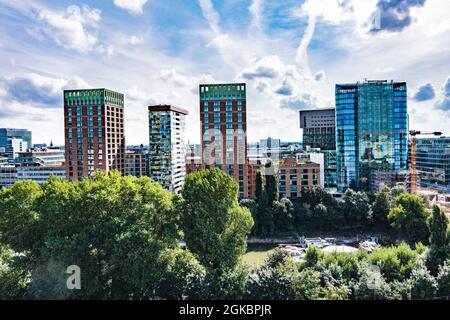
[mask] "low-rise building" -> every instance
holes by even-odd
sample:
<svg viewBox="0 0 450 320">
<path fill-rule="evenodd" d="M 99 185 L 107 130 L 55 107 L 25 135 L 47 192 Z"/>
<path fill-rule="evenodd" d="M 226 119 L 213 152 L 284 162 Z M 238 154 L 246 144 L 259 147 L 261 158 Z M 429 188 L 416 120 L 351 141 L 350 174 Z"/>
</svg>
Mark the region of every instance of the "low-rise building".
<svg viewBox="0 0 450 320">
<path fill-rule="evenodd" d="M 128 175 L 138 177 L 148 176 L 148 151 L 144 149 L 134 149 L 132 150 L 126 150 L 125 157 L 125 175 Z"/>
<path fill-rule="evenodd" d="M 5 165 L 7 166 L 0 166 L 0 188 L 7 188 L 12 187 L 17 180 L 17 171 L 15 166 L 9 165 Z"/>
<path fill-rule="evenodd" d="M 279 187 L 280 197 L 293 198 L 300 198 L 302 189 L 309 188 L 320 187 L 320 164 L 317 163 L 304 161 L 300 162 L 294 157 L 281 159 L 278 172 Z"/>
<path fill-rule="evenodd" d="M 47 182 L 50 177 L 54 177 L 59 178 L 66 179 L 65 166 L 63 165 L 50 165 L 48 166 L 22 166 L 16 167 L 17 177 L 17 181 L 27 180 L 31 180 L 39 184 Z"/>
</svg>

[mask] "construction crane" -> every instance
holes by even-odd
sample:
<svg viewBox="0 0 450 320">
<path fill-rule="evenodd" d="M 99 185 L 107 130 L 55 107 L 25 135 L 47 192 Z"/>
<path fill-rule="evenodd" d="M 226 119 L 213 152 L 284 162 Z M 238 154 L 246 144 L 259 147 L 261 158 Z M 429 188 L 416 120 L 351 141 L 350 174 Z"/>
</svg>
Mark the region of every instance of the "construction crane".
<svg viewBox="0 0 450 320">
<path fill-rule="evenodd" d="M 416 165 L 417 143 L 417 136 L 420 135 L 428 135 L 441 136 L 443 132 L 428 132 L 422 131 L 410 130 L 410 134 L 412 138 L 411 143 L 411 165 L 410 172 L 411 170 L 410 187 L 410 192 L 412 193 L 416 193 L 417 191 L 417 182 L 418 178 Z"/>
</svg>

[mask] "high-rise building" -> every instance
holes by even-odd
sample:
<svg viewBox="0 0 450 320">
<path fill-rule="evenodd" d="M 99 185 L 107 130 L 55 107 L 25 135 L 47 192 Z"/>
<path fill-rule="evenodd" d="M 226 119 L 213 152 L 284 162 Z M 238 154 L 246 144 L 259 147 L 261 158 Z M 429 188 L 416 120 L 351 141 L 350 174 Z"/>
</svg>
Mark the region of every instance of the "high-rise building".
<svg viewBox="0 0 450 320">
<path fill-rule="evenodd" d="M 252 196 L 252 187 L 249 182 L 249 172 L 247 156 L 247 139 L 246 134 L 247 130 L 246 113 L 246 87 L 245 83 L 230 83 L 226 84 L 203 84 L 199 86 L 200 104 L 201 137 L 202 153 L 202 161 L 205 168 L 217 167 L 233 177 L 239 186 L 239 198 L 245 198 Z"/>
<path fill-rule="evenodd" d="M 32 143 L 32 132 L 26 129 L 6 128 L 0 128 L 0 152 L 6 152 L 9 143 L 8 142 L 12 139 L 21 139 L 25 142 L 27 143 L 27 147 L 30 148 L 33 146 Z"/>
<path fill-rule="evenodd" d="M 107 89 L 90 89 L 86 90 L 64 90 L 65 141 L 66 175 L 68 180 L 77 180 L 83 177 L 90 177 L 98 170 L 104 171 L 117 170 L 124 174 L 125 146 L 124 107 L 124 95 Z"/>
<path fill-rule="evenodd" d="M 450 137 L 441 137 L 439 138 L 417 138 L 416 166 L 418 174 L 420 178 L 420 185 L 424 188 L 434 189 L 441 192 L 450 193 Z"/>
<path fill-rule="evenodd" d="M 300 128 L 303 129 L 303 147 L 318 148 L 322 150 L 336 150 L 335 131 L 335 108 L 327 108 L 325 109 L 320 109 L 300 110 Z"/>
<path fill-rule="evenodd" d="M 156 105 L 148 107 L 149 115 L 149 156 L 148 154 L 149 163 L 148 168 L 150 177 L 171 192 L 177 193 L 181 190 L 186 174 L 186 151 L 185 118 L 188 113 L 186 110 L 169 105 Z"/>
<path fill-rule="evenodd" d="M 353 84 L 336 84 L 336 129 L 337 163 L 337 178 L 338 188 L 342 190 L 349 187 L 357 189 L 370 189 L 371 181 L 371 171 L 376 170 L 407 170 L 407 149 L 408 129 L 407 106 L 407 86 L 405 82 L 383 81 L 366 81 Z"/>
<path fill-rule="evenodd" d="M 311 148 L 323 153 L 324 157 L 323 180 L 326 188 L 334 188 L 337 186 L 336 149 L 336 141 L 335 130 L 336 126 L 335 121 L 335 108 L 326 108 L 322 109 L 300 110 L 300 128 L 303 129 L 303 149 L 308 150 Z"/>
</svg>

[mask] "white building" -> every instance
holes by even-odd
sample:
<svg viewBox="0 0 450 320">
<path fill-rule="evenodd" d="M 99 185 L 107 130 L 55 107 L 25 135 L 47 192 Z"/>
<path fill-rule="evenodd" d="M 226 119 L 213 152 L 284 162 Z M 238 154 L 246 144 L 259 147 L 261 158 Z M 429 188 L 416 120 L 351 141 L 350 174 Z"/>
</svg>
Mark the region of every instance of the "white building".
<svg viewBox="0 0 450 320">
<path fill-rule="evenodd" d="M 31 180 L 39 184 L 46 182 L 50 177 L 54 177 L 66 179 L 65 166 L 61 165 L 57 166 L 54 165 L 50 166 L 30 166 L 18 167 L 16 168 L 17 174 L 17 181 L 26 180 Z"/>
<path fill-rule="evenodd" d="M 29 164 L 35 165 L 37 164 L 45 166 L 56 166 L 64 164 L 65 160 L 65 154 L 64 150 L 57 147 L 46 147 L 44 148 L 33 148 L 28 150 L 24 152 L 19 152 L 18 156 L 14 161 L 20 165 L 31 165 Z"/>
<path fill-rule="evenodd" d="M 27 141 L 24 140 L 20 138 L 10 138 L 12 139 L 8 139 L 8 144 L 6 149 L 6 153 L 8 154 L 9 161 L 12 162 L 18 157 L 20 152 L 25 152 L 29 146 L 28 145 Z"/>
<path fill-rule="evenodd" d="M 185 117 L 189 112 L 180 108 L 169 105 L 156 105 L 154 106 L 149 106 L 149 162 L 148 169 L 150 177 L 171 192 L 177 193 L 181 190 L 186 174 L 186 165 L 185 158 L 186 154 L 185 121 Z"/>
</svg>

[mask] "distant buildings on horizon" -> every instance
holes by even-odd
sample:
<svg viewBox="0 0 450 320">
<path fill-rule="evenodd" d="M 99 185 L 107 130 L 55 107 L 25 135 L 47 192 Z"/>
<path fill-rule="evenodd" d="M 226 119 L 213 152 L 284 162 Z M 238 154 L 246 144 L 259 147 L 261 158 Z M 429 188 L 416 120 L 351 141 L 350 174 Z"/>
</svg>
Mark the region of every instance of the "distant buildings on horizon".
<svg viewBox="0 0 450 320">
<path fill-rule="evenodd" d="M 188 146 L 185 131 L 188 114 L 186 110 L 170 105 L 148 106 L 149 145 L 126 146 L 124 121 L 125 103 L 123 94 L 108 89 L 64 90 L 64 101 L 65 143 L 64 150 L 43 144 L 32 149 L 32 134 L 29 130 L 0 128 L 0 186 L 11 186 L 15 181 L 29 179 L 42 182 L 52 175 L 72 180 L 92 176 L 96 170 L 119 170 L 123 175 L 148 176 L 168 190 L 176 193 L 180 191 L 186 174 L 207 168 L 218 167 L 232 177 L 239 186 L 239 198 L 254 198 L 256 171 L 266 172 L 265 165 L 271 162 L 278 177 L 280 196 L 298 198 L 303 188 L 322 186 L 331 191 L 343 191 L 347 188 L 370 190 L 379 190 L 386 185 L 407 188 L 409 176 L 408 163 L 408 136 L 407 87 L 405 82 L 367 80 L 351 84 L 336 84 L 336 108 L 304 110 L 299 111 L 300 127 L 303 131 L 303 142 L 285 142 L 271 137 L 252 143 L 247 143 L 247 109 L 246 83 L 199 84 L 200 144 Z M 422 187 L 450 193 L 450 138 L 417 138 L 417 169 L 420 174 Z"/>
</svg>

